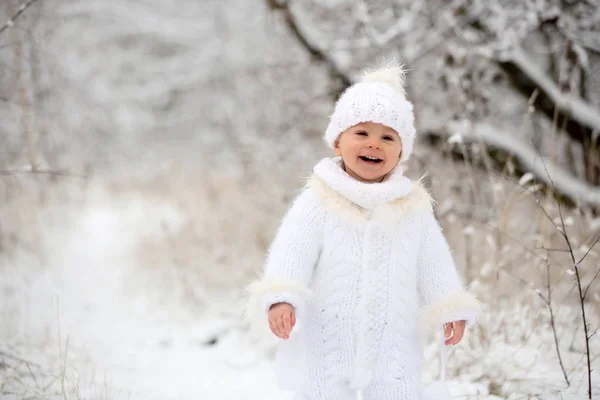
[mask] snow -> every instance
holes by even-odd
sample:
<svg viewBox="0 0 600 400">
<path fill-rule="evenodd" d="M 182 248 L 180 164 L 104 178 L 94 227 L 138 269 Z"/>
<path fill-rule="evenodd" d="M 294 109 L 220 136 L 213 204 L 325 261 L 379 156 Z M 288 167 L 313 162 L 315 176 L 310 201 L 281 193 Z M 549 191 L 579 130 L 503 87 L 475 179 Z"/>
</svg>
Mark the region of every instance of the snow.
<svg viewBox="0 0 600 400">
<path fill-rule="evenodd" d="M 215 300 L 195 313 L 187 313 L 168 303 L 157 304 L 151 292 L 156 282 L 142 271 L 131 267 L 135 247 L 147 237 L 158 234 L 162 222 L 167 221 L 174 228 L 181 223 L 181 216 L 172 207 L 147 203 L 139 199 L 131 202 L 95 201 L 78 212 L 71 225 L 47 234 L 51 237 L 61 238 L 51 242 L 52 253 L 45 271 L 34 278 L 28 287 L 22 287 L 11 305 L 3 303 L 1 308 L 6 317 L 9 305 L 18 309 L 7 322 L 15 328 L 5 345 L 15 344 L 21 357 L 52 370 L 56 368 L 56 353 L 67 353 L 67 374 L 70 380 L 79 380 L 78 395 L 85 399 L 107 390 L 111 398 L 150 399 L 181 399 L 204 398 L 227 399 L 267 399 L 284 398 L 274 384 L 273 368 L 264 345 L 252 344 L 242 329 L 236 299 Z M 18 285 L 14 270 L 3 270 L 2 282 Z M 30 350 L 25 344 L 44 347 L 46 353 L 53 353 L 49 360 Z M 209 344 L 215 337 L 219 338 L 213 346 Z"/>
<path fill-rule="evenodd" d="M 11 302 L 3 302 L 0 308 L 3 321 L 12 328 L 4 332 L 5 340 L 0 348 L 1 354 L 12 354 L 40 366 L 35 378 L 15 372 L 18 368 L 0 369 L 0 383 L 4 379 L 2 399 L 27 398 L 27 393 L 37 393 L 38 398 L 59 399 L 63 393 L 61 376 L 65 377 L 67 398 L 146 399 L 262 399 L 291 399 L 291 395 L 281 391 L 276 387 L 273 360 L 275 339 L 259 337 L 242 323 L 239 292 L 235 290 L 212 294 L 198 307 L 183 307 L 177 294 L 172 298 L 157 296 L 157 290 L 164 282 L 136 262 L 135 254 L 140 244 L 149 238 L 164 235 L 165 222 L 173 231 L 182 226 L 184 217 L 172 204 L 146 200 L 141 197 L 112 198 L 96 195 L 78 206 L 65 209 L 62 222 L 45 232 L 48 237 L 48 258 L 42 273 L 26 276 L 27 265 L 0 270 L 4 290 L 12 285 L 17 293 Z M 564 389 L 552 351 L 541 351 L 551 340 L 548 330 L 530 325 L 536 311 L 522 305 L 515 308 L 506 307 L 503 311 L 483 321 L 479 329 L 470 333 L 472 337 L 450 351 L 448 364 L 451 389 L 456 398 L 497 399 L 504 398 L 492 394 L 495 384 L 522 394 L 524 381 L 529 393 L 542 393 Z M 426 381 L 438 378 L 437 347 L 432 343 L 426 349 Z M 564 322 L 568 311 L 562 308 L 557 318 Z M 47 384 L 51 386 L 43 391 L 34 388 Z M 477 335 L 486 333 L 484 341 L 476 340 Z M 46 374 L 60 379 L 44 378 Z"/>
</svg>

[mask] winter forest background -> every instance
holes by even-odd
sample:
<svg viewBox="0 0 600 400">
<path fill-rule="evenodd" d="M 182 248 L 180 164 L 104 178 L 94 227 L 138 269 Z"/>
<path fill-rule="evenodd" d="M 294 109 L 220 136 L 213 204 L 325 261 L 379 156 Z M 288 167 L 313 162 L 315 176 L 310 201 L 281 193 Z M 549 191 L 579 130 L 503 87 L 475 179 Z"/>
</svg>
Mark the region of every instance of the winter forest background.
<svg viewBox="0 0 600 400">
<path fill-rule="evenodd" d="M 557 0 L 172 0 L 2 0 L 0 10 L 0 399 L 290 399 L 276 388 L 273 367 L 274 343 L 253 332 L 242 321 L 241 290 L 261 268 L 264 255 L 282 216 L 316 161 L 329 154 L 321 138 L 337 95 L 362 69 L 394 56 L 409 67 L 408 92 L 416 107 L 419 142 L 406 174 L 416 179 L 429 172 L 427 183 L 439 203 L 437 213 L 463 278 L 485 303 L 485 315 L 461 345 L 449 350 L 451 388 L 456 399 L 600 399 L 600 343 L 596 331 L 600 326 L 600 248 L 596 243 L 600 234 L 600 7 L 597 1 Z M 429 342 L 424 380 L 435 380 L 438 367 L 435 344 Z"/>
</svg>

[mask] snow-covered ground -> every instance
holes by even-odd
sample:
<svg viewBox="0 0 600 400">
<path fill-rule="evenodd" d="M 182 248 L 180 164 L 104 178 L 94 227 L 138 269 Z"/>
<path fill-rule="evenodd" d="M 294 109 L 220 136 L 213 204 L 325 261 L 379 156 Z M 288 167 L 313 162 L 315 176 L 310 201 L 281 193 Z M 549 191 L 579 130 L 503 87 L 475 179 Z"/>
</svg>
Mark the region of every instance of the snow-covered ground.
<svg viewBox="0 0 600 400">
<path fill-rule="evenodd" d="M 26 258 L 18 268 L 5 265 L 2 271 L 2 286 L 9 299 L 0 306 L 3 319 L 0 378 L 1 399 L 39 398 L 40 395 L 62 397 L 63 389 L 70 398 L 145 399 L 285 399 L 275 386 L 272 365 L 264 344 L 252 343 L 240 322 L 239 300 L 235 291 L 214 296 L 191 311 L 166 298 L 157 300 L 154 289 L 162 282 L 134 264 L 133 256 L 139 243 L 162 230 L 166 223 L 176 229 L 182 218 L 170 205 L 150 204 L 139 199 L 133 202 L 96 201 L 77 210 L 67 224 L 57 224 L 55 229 L 47 234 L 47 257 L 43 271 L 27 276 Z"/>
<path fill-rule="evenodd" d="M 181 228 L 186 218 L 173 204 L 150 201 L 141 197 L 114 198 L 94 192 L 95 196 L 76 205 L 60 206 L 39 216 L 43 222 L 54 221 L 44 235 L 45 251 L 37 271 L 31 267 L 32 259 L 17 256 L 0 270 L 4 300 L 0 306 L 3 332 L 0 347 L 0 399 L 154 399 L 158 400 L 183 399 L 250 400 L 291 399 L 290 394 L 277 390 L 273 365 L 273 346 L 275 341 L 248 331 L 241 320 L 240 291 L 236 288 L 203 291 L 201 296 L 186 298 L 177 283 L 162 272 L 144 269 L 137 258 L 140 244 Z M 572 388 L 557 397 L 564 386 L 552 347 L 551 332 L 540 317 L 545 309 L 505 302 L 506 308 L 493 311 L 482 320 L 482 328 L 471 332 L 471 339 L 450 351 L 449 360 L 452 393 L 459 399 L 517 399 L 584 398 L 585 382 L 582 373 L 571 372 Z M 431 344 L 426 348 L 427 363 L 424 380 L 435 379 L 438 367 L 436 345 Z M 563 333 L 569 333 L 568 320 L 578 323 L 576 310 L 563 307 L 556 313 Z M 565 365 L 582 364 L 580 351 L 563 353 Z M 502 397 L 489 393 L 509 393 L 512 386 L 515 395 Z"/>
</svg>

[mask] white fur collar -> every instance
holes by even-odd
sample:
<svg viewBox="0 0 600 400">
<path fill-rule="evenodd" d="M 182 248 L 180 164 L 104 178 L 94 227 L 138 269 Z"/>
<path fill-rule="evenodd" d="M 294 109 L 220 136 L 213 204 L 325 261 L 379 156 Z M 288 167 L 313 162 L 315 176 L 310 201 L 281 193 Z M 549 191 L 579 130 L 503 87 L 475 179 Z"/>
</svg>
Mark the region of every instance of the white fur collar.
<svg viewBox="0 0 600 400">
<path fill-rule="evenodd" d="M 414 212 L 421 211 L 432 212 L 434 202 L 427 190 L 423 187 L 420 181 L 414 182 L 403 176 L 401 170 L 395 171 L 386 181 L 381 183 L 367 184 L 354 180 L 341 169 L 341 159 L 324 159 L 314 168 L 315 172 L 307 182 L 307 187 L 315 191 L 328 209 L 347 219 L 355 221 L 361 221 L 372 218 L 393 224 L 398 218 L 402 218 Z"/>
<path fill-rule="evenodd" d="M 387 178 L 382 183 L 366 183 L 358 181 L 347 174 L 342 168 L 342 161 L 340 156 L 335 158 L 326 158 L 320 161 L 314 168 L 314 174 L 318 178 L 331 189 L 341 196 L 364 209 L 373 210 L 385 204 L 389 204 L 395 200 L 406 196 L 411 192 L 414 186 L 413 181 L 403 175 L 401 167 L 397 166 Z"/>
</svg>

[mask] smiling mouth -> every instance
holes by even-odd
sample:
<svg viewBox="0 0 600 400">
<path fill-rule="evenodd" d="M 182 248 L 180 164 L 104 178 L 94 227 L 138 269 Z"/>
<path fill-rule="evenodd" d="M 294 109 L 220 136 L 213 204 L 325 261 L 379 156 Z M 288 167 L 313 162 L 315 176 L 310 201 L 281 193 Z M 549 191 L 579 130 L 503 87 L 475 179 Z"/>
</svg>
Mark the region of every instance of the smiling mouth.
<svg viewBox="0 0 600 400">
<path fill-rule="evenodd" d="M 376 164 L 381 162 L 384 160 L 375 157 L 363 156 L 359 156 L 360 159 L 366 162 Z"/>
</svg>

